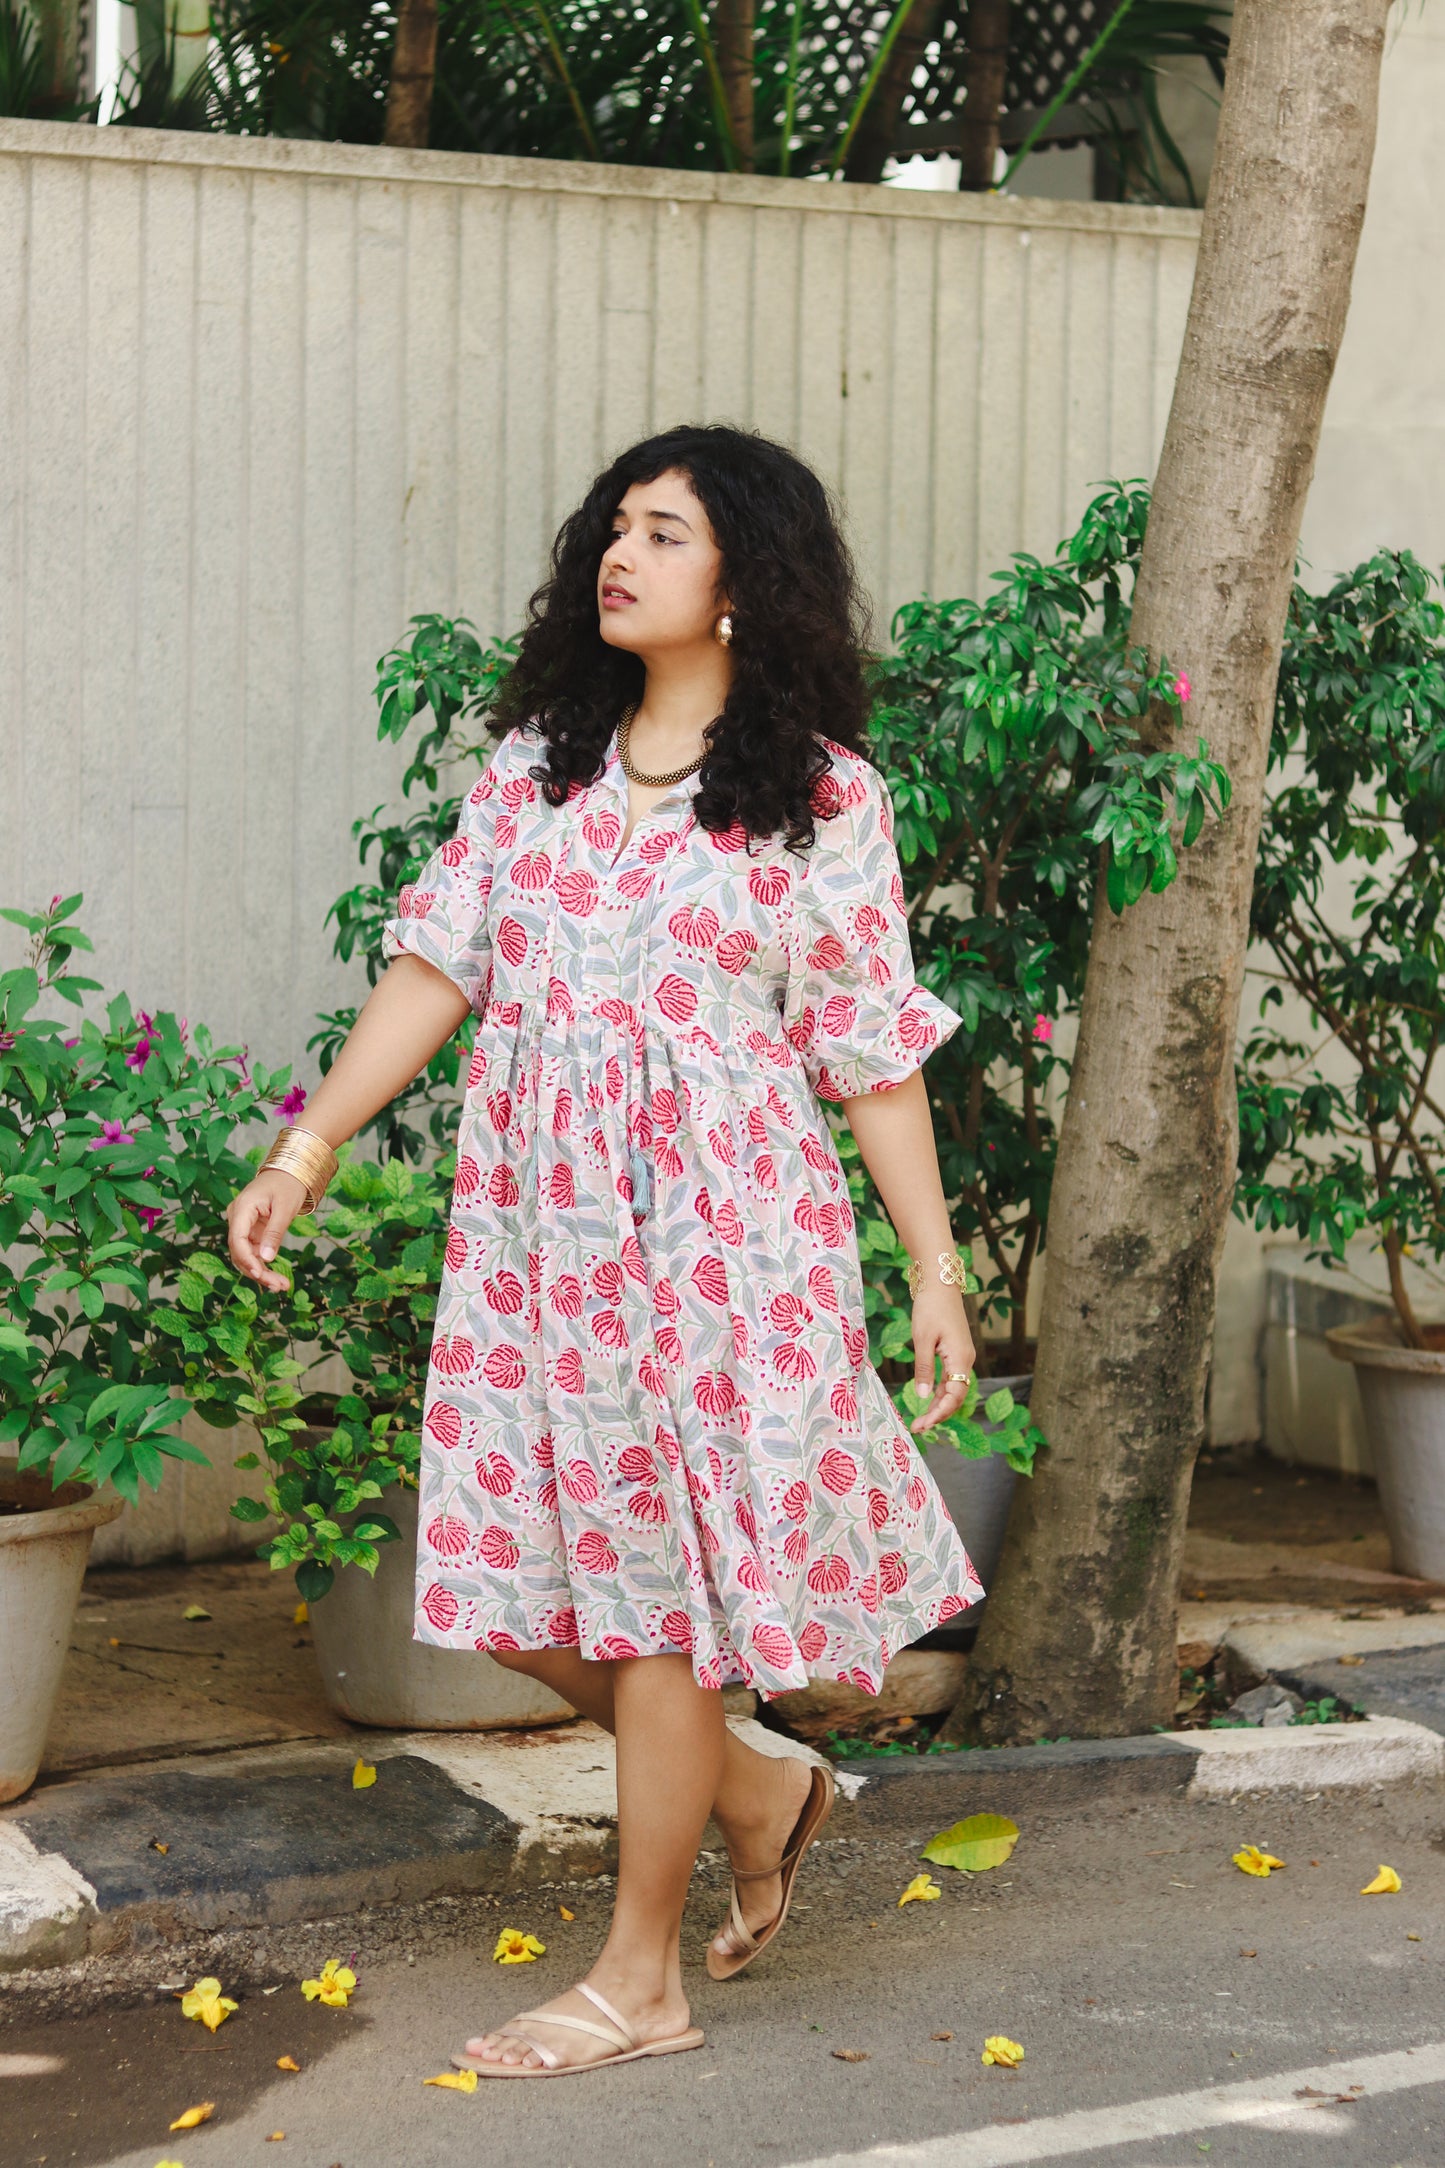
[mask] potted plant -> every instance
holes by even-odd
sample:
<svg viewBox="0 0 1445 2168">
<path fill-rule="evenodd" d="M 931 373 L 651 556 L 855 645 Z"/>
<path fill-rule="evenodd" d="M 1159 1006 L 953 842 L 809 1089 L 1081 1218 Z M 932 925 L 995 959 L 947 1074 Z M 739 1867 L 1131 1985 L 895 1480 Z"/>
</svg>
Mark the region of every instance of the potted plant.
<svg viewBox="0 0 1445 2168">
<path fill-rule="evenodd" d="M 204 1223 L 218 1216 L 243 1164 L 229 1147 L 234 1128 L 269 1111 L 287 1077 L 250 1074 L 238 1049 L 214 1049 L 205 1030 L 190 1031 L 171 1014 L 137 1014 L 123 995 L 110 1003 L 103 1020 L 40 1016 L 46 996 L 77 1009 L 98 984 L 71 972 L 72 957 L 91 946 L 73 919 L 81 897 L 54 898 L 44 912 L 3 911 L 29 938 L 28 960 L 0 977 L 0 1312 L 0 1621 L 6 1673 L 0 1683 L 0 1799 L 25 1791 L 39 1766 L 93 1532 L 161 1480 L 168 1460 L 207 1463 L 203 1452 L 176 1434 L 211 1351 L 182 1347 L 165 1328 L 162 1298 Z"/>
<path fill-rule="evenodd" d="M 1278 784 L 1268 797 L 1253 902 L 1252 933 L 1268 957 L 1260 1017 L 1240 1064 L 1241 1176 L 1237 1206 L 1265 1229 L 1294 1232 L 1324 1262 L 1339 1265 L 1359 1237 L 1383 1255 L 1391 1298 L 1390 1315 L 1328 1332 L 1330 1351 L 1355 1369 L 1397 1571 L 1445 1580 L 1445 1218 L 1445 1107 L 1436 1073 L 1445 1020 L 1445 616 L 1435 578 L 1408 553 L 1382 552 L 1317 597 L 1296 588 L 1290 612 L 1269 762 Z M 1286 1030 L 1277 1012 L 1287 991 L 1303 1005 L 1310 1037 Z M 1408 1266 L 1437 1294 L 1434 1317 L 1421 1315 Z"/>
</svg>

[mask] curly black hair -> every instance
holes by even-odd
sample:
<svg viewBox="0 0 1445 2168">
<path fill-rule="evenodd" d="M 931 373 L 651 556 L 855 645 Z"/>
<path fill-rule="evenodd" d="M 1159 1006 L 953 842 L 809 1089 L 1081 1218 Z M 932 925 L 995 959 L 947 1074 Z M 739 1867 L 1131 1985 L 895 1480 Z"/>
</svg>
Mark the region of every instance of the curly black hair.
<svg viewBox="0 0 1445 2168">
<path fill-rule="evenodd" d="M 549 804 L 560 805 L 575 784 L 596 780 L 624 706 L 642 699 L 645 667 L 637 656 L 607 644 L 598 628 L 597 569 L 613 534 L 616 508 L 631 486 L 673 470 L 685 474 L 705 511 L 721 554 L 734 629 L 732 686 L 698 776 L 694 810 L 699 824 L 716 833 L 738 823 L 753 837 L 783 836 L 790 849 L 810 849 L 816 837 L 814 792 L 829 766 L 822 738 L 862 754 L 870 700 L 865 667 L 868 609 L 829 493 L 811 469 L 786 448 L 754 432 L 715 425 L 676 427 L 631 447 L 601 474 L 556 536 L 549 579 L 533 595 L 518 653 L 487 722 L 498 736 L 519 725 L 546 738 L 545 760 L 531 770 Z"/>
</svg>

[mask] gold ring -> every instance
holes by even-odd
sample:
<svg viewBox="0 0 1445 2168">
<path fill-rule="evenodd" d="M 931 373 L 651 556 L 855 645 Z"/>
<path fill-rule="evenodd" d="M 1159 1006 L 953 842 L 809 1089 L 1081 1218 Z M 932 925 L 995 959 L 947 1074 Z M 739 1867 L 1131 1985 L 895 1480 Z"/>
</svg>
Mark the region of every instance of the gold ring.
<svg viewBox="0 0 1445 2168">
<path fill-rule="evenodd" d="M 951 1383 L 959 1382 L 966 1383 L 970 1381 L 971 1373 L 967 1372 L 951 1373 L 947 1375 L 946 1382 Z"/>
</svg>

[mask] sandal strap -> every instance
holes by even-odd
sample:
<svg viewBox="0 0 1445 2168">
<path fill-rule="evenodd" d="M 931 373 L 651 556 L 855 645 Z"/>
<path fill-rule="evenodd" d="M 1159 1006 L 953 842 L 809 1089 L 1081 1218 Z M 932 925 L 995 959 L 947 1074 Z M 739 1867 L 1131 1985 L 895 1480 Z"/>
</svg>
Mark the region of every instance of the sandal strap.
<svg viewBox="0 0 1445 2168">
<path fill-rule="evenodd" d="M 522 2031 L 513 2023 L 500 2029 L 497 2037 L 516 2039 L 539 2058 L 545 2069 L 557 2068 L 559 2058 L 555 2052 L 528 2034 Z"/>
<path fill-rule="evenodd" d="M 628 2049 L 635 2049 L 639 2044 L 638 2038 L 622 2015 L 595 1989 L 585 1982 L 578 1982 L 575 1990 L 592 2003 L 623 2038 Z"/>
<path fill-rule="evenodd" d="M 619 2041 L 620 2029 L 606 2028 L 590 2020 L 565 2014 L 543 2011 L 522 2012 L 514 2023 L 539 2022 L 584 2033 L 600 2039 L 616 2051 L 620 2046 L 629 2048 L 637 2044 L 629 2034 L 622 2034 Z"/>
</svg>

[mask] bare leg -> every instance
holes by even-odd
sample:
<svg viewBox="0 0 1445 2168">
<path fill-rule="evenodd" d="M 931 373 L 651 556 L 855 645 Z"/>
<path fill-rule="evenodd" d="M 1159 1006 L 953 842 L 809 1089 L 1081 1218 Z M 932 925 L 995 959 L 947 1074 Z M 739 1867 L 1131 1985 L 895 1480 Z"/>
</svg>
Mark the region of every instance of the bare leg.
<svg viewBox="0 0 1445 2168">
<path fill-rule="evenodd" d="M 735 1866 L 745 1869 L 766 1866 L 780 1858 L 808 1796 L 810 1778 L 800 1758 L 761 1755 L 724 1726 L 722 1770 L 711 1808 Z M 513 1652 L 497 1660 L 540 1680 L 585 1716 L 610 1731 L 615 1731 L 614 1679 L 627 1665 L 586 1661 L 576 1649 Z M 780 1878 L 767 1877 L 739 1884 L 739 1901 L 746 1925 L 755 1931 L 775 1918 L 781 1899 Z"/>
<path fill-rule="evenodd" d="M 611 1664 L 614 1726 L 617 1740 L 619 1872 L 612 1927 L 587 1981 L 619 2011 L 641 2042 L 671 2037 L 687 2029 L 689 2012 L 680 1971 L 679 1934 L 685 1900 L 703 1829 L 720 1783 L 724 1727 L 719 1693 L 696 1685 L 687 1657 L 661 1654 Z M 550 2033 L 539 2023 L 538 2034 L 565 2063 L 596 2061 L 609 2052 L 601 2041 L 560 2027 Z M 493 2032 L 468 2042 L 466 2051 L 480 2058 L 538 2067 L 540 2060 L 516 2037 Z M 570 1991 L 543 2007 L 596 2021 L 597 2012 L 585 1999 Z"/>
</svg>

